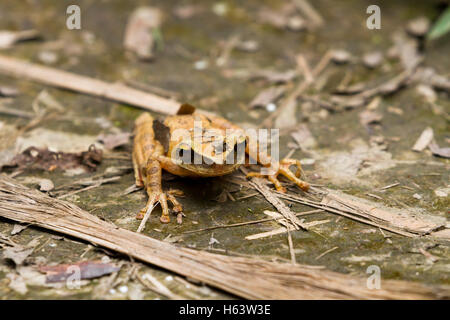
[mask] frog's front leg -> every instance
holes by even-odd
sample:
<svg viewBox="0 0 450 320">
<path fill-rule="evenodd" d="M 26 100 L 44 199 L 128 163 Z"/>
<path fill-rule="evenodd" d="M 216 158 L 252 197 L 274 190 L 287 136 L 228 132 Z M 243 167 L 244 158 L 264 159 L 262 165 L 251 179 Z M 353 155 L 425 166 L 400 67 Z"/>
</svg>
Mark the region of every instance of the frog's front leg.
<svg viewBox="0 0 450 320">
<path fill-rule="evenodd" d="M 278 179 L 278 175 L 283 175 L 291 181 L 295 183 L 298 187 L 305 191 L 309 191 L 309 183 L 306 182 L 300 179 L 302 171 L 300 161 L 296 159 L 285 158 L 278 163 L 272 163 L 272 168 L 268 168 L 267 170 L 273 170 L 275 171 L 268 174 L 266 174 L 255 172 L 251 172 L 246 175 L 249 177 L 267 177 L 274 185 L 278 192 L 286 192 L 286 188 L 283 187 L 281 183 Z M 290 169 L 290 165 L 295 165 L 297 168 L 295 175 Z"/>
<path fill-rule="evenodd" d="M 155 204 L 160 203 L 162 210 L 162 214 L 160 218 L 161 222 L 166 223 L 170 222 L 169 211 L 167 201 L 168 199 L 174 206 L 174 211 L 181 214 L 182 209 L 180 204 L 176 201 L 172 195 L 167 195 L 162 189 L 162 165 L 158 158 L 162 156 L 164 152 L 162 145 L 154 139 L 153 124 L 153 118 L 147 113 L 145 113 L 136 120 L 136 125 L 132 159 L 135 172 L 136 185 L 144 185 L 148 196 L 148 201 L 145 207 L 141 210 L 137 216 L 138 219 L 142 219 L 149 210 L 152 210 Z"/>
<path fill-rule="evenodd" d="M 309 190 L 310 185 L 306 182 L 300 179 L 302 172 L 300 161 L 296 159 L 285 158 L 278 162 L 274 161 L 264 150 L 260 150 L 260 144 L 258 140 L 251 136 L 247 136 L 246 153 L 256 157 L 257 162 L 266 167 L 267 173 L 250 172 L 247 176 L 250 177 L 267 177 L 269 181 L 273 183 L 278 192 L 286 192 L 286 190 L 278 179 L 279 174 L 284 176 L 293 182 L 304 191 Z M 223 129 L 227 129 L 242 130 L 239 126 L 235 125 L 223 118 L 215 116 L 208 116 L 213 124 Z M 293 164 L 297 167 L 295 175 L 290 169 Z"/>
</svg>

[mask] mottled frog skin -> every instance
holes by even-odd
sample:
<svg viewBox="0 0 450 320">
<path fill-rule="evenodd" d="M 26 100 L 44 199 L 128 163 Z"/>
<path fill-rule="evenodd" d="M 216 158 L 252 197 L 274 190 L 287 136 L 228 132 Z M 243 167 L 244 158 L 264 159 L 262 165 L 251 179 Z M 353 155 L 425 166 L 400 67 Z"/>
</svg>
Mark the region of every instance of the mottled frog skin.
<svg viewBox="0 0 450 320">
<path fill-rule="evenodd" d="M 140 212 L 136 218 L 143 218 L 146 212 L 159 202 L 162 208 L 161 222 L 166 223 L 170 222 L 169 211 L 167 200 L 173 205 L 173 211 L 178 217 L 177 221 L 181 224 L 182 207 L 175 197 L 175 192 L 162 190 L 161 174 L 163 169 L 175 175 L 185 177 L 210 177 L 226 175 L 232 172 L 244 163 L 246 154 L 257 155 L 258 163 L 275 168 L 274 174 L 264 175 L 253 171 L 247 176 L 267 177 L 274 185 L 277 191 L 286 192 L 277 177 L 280 173 L 305 191 L 309 189 L 309 184 L 299 179 L 301 174 L 300 161 L 293 159 L 284 159 L 279 162 L 275 162 L 264 152 L 259 151 L 257 140 L 254 144 L 241 128 L 220 117 L 197 113 L 169 116 L 162 122 L 156 120 L 148 113 L 143 113 L 135 121 L 134 143 L 132 157 L 137 187 L 145 187 L 149 198 L 147 204 Z M 294 164 L 298 169 L 295 174 L 288 168 Z"/>
</svg>

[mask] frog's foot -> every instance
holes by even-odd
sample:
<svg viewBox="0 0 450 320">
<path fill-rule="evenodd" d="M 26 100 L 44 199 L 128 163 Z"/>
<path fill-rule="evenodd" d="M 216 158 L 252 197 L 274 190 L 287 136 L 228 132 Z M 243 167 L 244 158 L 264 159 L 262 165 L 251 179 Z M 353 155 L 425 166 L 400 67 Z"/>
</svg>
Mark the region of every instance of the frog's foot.
<svg viewBox="0 0 450 320">
<path fill-rule="evenodd" d="M 277 191 L 285 193 L 286 192 L 286 188 L 282 186 L 281 182 L 278 179 L 278 175 L 280 174 L 284 176 L 296 184 L 300 188 L 305 191 L 308 191 L 310 184 L 300 179 L 302 174 L 302 170 L 301 165 L 299 160 L 286 158 L 280 161 L 278 165 L 278 169 L 272 171 L 276 173 L 271 172 L 270 174 L 267 174 L 255 172 L 251 172 L 247 174 L 247 177 L 268 177 L 269 181 L 273 183 Z M 295 175 L 290 169 L 290 165 L 295 165 L 297 169 Z"/>
<path fill-rule="evenodd" d="M 183 216 L 182 207 L 173 194 L 170 191 L 166 193 L 164 192 L 154 193 L 148 197 L 149 199 L 145 207 L 140 211 L 136 217 L 138 219 L 143 219 L 146 214 L 149 215 L 153 209 L 155 205 L 159 202 L 161 204 L 162 212 L 160 219 L 161 223 L 169 223 L 170 221 L 169 212 L 169 208 L 167 202 L 168 201 L 172 203 L 173 207 L 172 211 L 177 215 L 177 219 L 178 223 L 181 223 L 181 217 Z M 147 214 L 148 210 L 150 210 L 150 213 Z"/>
</svg>

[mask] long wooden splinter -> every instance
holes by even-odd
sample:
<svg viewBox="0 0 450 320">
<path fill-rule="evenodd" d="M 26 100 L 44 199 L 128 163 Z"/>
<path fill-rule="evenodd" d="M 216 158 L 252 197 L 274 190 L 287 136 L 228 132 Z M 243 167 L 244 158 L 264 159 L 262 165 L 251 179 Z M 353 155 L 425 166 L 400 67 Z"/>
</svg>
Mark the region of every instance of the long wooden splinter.
<svg viewBox="0 0 450 320">
<path fill-rule="evenodd" d="M 21 79 L 26 79 L 52 86 L 66 89 L 115 101 L 139 107 L 151 111 L 172 115 L 177 113 L 181 104 L 177 101 L 164 98 L 154 94 L 135 89 L 120 83 L 109 83 L 104 81 L 41 65 L 2 55 L 0 55 L 0 73 L 12 76 Z"/>
<path fill-rule="evenodd" d="M 29 189 L 4 175 L 0 175 L 0 216 L 19 222 L 32 224 L 85 240 L 171 271 L 200 281 L 221 289 L 237 296 L 250 299 L 432 299 L 450 297 L 449 287 L 437 287 L 431 288 L 421 284 L 401 281 L 381 280 L 381 289 L 375 290 L 368 288 L 366 278 L 360 278 L 329 271 L 310 266 L 271 262 L 255 258 L 235 257 L 222 255 L 180 247 L 120 228 L 110 223 L 103 221 L 74 205 L 68 202 L 52 198 L 37 191 Z"/>
</svg>

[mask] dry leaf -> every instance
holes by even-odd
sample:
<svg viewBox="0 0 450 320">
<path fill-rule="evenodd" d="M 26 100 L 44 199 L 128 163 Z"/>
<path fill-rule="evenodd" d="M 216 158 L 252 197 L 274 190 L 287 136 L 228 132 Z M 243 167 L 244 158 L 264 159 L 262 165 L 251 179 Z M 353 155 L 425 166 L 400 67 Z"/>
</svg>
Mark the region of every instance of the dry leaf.
<svg viewBox="0 0 450 320">
<path fill-rule="evenodd" d="M 412 35 L 417 37 L 421 37 L 425 36 L 428 31 L 430 27 L 430 22 L 428 18 L 424 17 L 419 17 L 409 21 L 409 22 L 406 29 L 408 33 Z"/>
<path fill-rule="evenodd" d="M 383 116 L 381 113 L 369 110 L 364 110 L 359 114 L 360 122 L 362 125 L 366 126 L 370 124 L 378 123 L 382 120 Z"/>
<path fill-rule="evenodd" d="M 314 137 L 306 124 L 300 124 L 297 130 L 291 133 L 292 138 L 294 139 L 298 146 L 304 150 L 314 148 L 318 145 Z"/>
<path fill-rule="evenodd" d="M 11 232 L 11 235 L 15 235 L 19 233 L 28 227 L 28 225 L 14 224 L 13 229 Z"/>
<path fill-rule="evenodd" d="M 154 51 L 156 47 L 156 40 L 155 33 L 159 32 L 159 28 L 162 23 L 163 17 L 162 13 L 159 9 L 152 7 L 140 7 L 134 11 L 128 21 L 125 32 L 124 45 L 126 49 L 132 51 L 141 59 L 147 60 L 154 58 Z"/>
<path fill-rule="evenodd" d="M 57 282 L 61 282 L 67 280 L 67 278 L 75 274 L 79 274 L 80 278 L 78 279 L 90 279 L 99 277 L 115 272 L 117 272 L 121 269 L 109 263 L 104 263 L 100 261 L 82 261 L 77 263 L 71 264 L 64 264 L 53 266 L 43 266 L 39 267 L 39 271 L 47 274 L 46 281 L 48 283 Z"/>
<path fill-rule="evenodd" d="M 434 135 L 433 129 L 429 127 L 427 127 L 422 133 L 412 148 L 413 151 L 421 152 L 422 151 L 430 144 L 433 139 Z"/>
<path fill-rule="evenodd" d="M 15 264 L 16 265 L 21 265 L 25 260 L 34 250 L 34 248 L 26 248 L 19 246 L 15 247 L 8 247 L 4 249 L 3 253 L 3 257 L 12 260 Z"/>
<path fill-rule="evenodd" d="M 432 141 L 428 146 L 431 151 L 433 154 L 434 155 L 445 158 L 450 158 L 450 147 L 444 148 L 439 147 L 437 143 L 434 141 Z"/>
<path fill-rule="evenodd" d="M 25 295 L 28 291 L 27 286 L 24 280 L 21 276 L 14 273 L 9 273 L 5 276 L 10 280 L 9 286 L 8 284 L 9 288 L 22 295 Z"/>
<path fill-rule="evenodd" d="M 4 49 L 9 48 L 15 44 L 16 43 L 20 41 L 30 40 L 38 38 L 39 34 L 36 30 L 25 30 L 21 31 L 0 31 L 0 49 Z"/>
<path fill-rule="evenodd" d="M 92 145 L 88 150 L 80 153 L 75 153 L 53 152 L 46 149 L 42 149 L 31 147 L 19 154 L 15 156 L 7 166 L 16 166 L 20 168 L 29 168 L 40 169 L 48 171 L 52 171 L 58 168 L 65 170 L 81 167 L 89 171 L 91 170 L 95 170 L 97 166 L 102 160 L 102 151 L 97 149 Z"/>
<path fill-rule="evenodd" d="M 286 128 L 294 126 L 297 124 L 297 120 L 296 116 L 297 112 L 297 101 L 294 99 L 288 100 L 284 107 L 276 118 L 274 124 L 275 128 Z"/>
<path fill-rule="evenodd" d="M 124 132 L 119 132 L 121 133 L 111 134 L 102 134 L 97 137 L 97 140 L 102 142 L 104 145 L 106 149 L 111 150 L 117 147 L 122 146 L 129 143 L 130 135 L 130 133 Z"/>
<path fill-rule="evenodd" d="M 371 68 L 375 68 L 379 66 L 382 62 L 383 60 L 383 56 L 382 52 L 378 51 L 374 51 L 376 52 L 371 52 L 364 55 L 363 58 L 363 62 L 366 67 Z"/>
<path fill-rule="evenodd" d="M 46 192 L 50 191 L 54 189 L 54 185 L 52 181 L 48 179 L 41 179 L 41 182 L 40 180 L 39 185 L 40 191 Z"/>
<path fill-rule="evenodd" d="M 260 107 L 264 107 L 271 103 L 273 103 L 277 100 L 284 94 L 286 90 L 285 87 L 279 86 L 274 86 L 265 89 L 258 94 L 250 103 L 250 107 L 253 108 Z"/>
<path fill-rule="evenodd" d="M 15 88 L 7 86 L 0 85 L 0 96 L 5 97 L 14 97 L 18 95 L 19 93 L 19 91 Z"/>
</svg>

